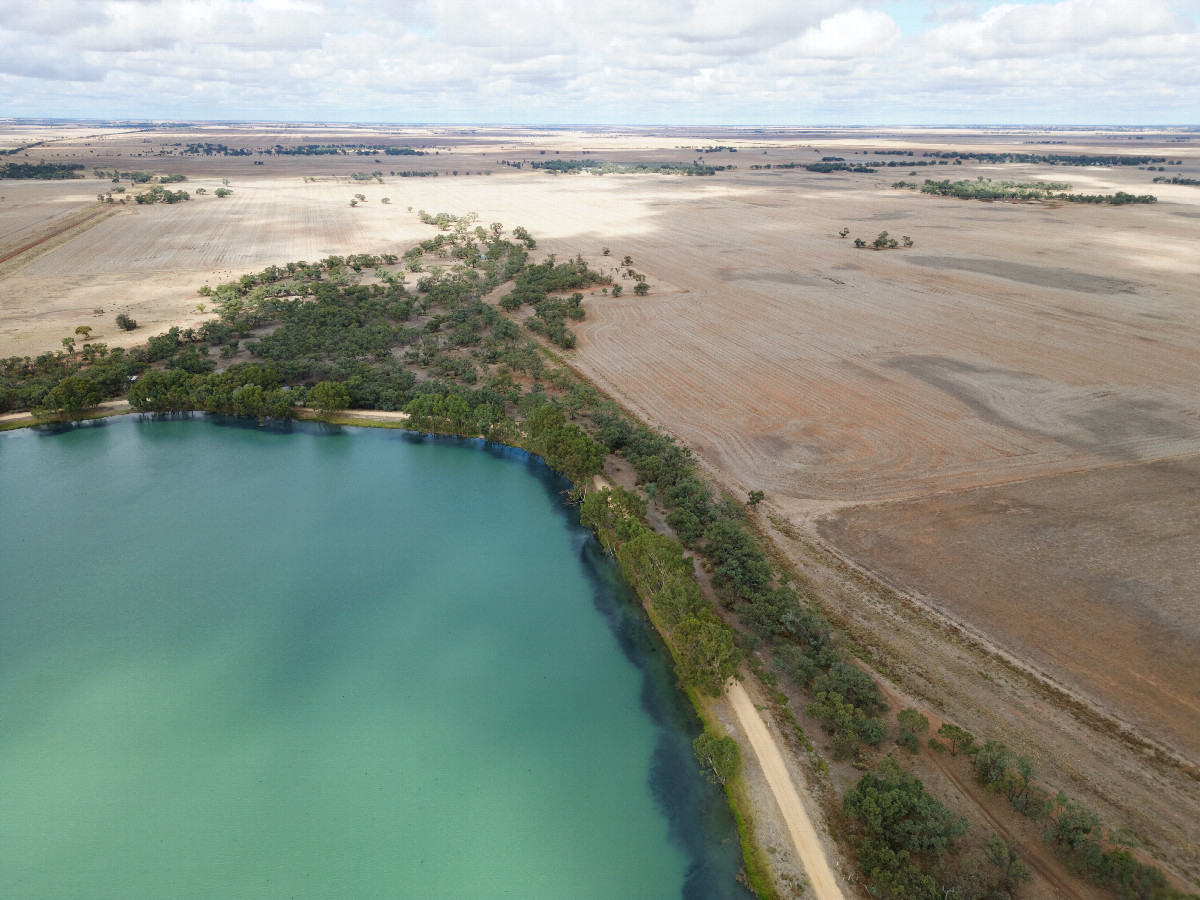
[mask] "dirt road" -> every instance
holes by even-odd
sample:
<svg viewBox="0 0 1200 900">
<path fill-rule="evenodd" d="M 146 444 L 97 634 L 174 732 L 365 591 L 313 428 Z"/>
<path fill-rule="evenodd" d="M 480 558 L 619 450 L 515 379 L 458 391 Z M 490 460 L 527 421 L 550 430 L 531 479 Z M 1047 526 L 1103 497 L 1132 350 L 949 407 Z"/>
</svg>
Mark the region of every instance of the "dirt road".
<svg viewBox="0 0 1200 900">
<path fill-rule="evenodd" d="M 766 777 L 769 786 L 781 810 L 797 854 L 806 873 L 817 900 L 845 900 L 804 805 L 773 736 L 741 683 L 734 682 L 728 692 L 729 701 Z"/>
<path fill-rule="evenodd" d="M 988 807 L 983 798 L 982 793 L 970 780 L 962 778 L 949 762 L 935 753 L 928 753 L 929 757 L 939 769 L 977 809 L 1001 838 L 1011 845 L 1016 847 L 1021 857 L 1054 892 L 1056 896 L 1068 900 L 1085 900 L 1085 896 L 1069 880 L 1056 870 L 1062 865 L 1057 863 L 1045 846 L 1031 841 L 1023 841 L 1006 826 Z"/>
<path fill-rule="evenodd" d="M 86 418 L 97 418 L 122 414 L 130 410 L 130 404 L 126 399 L 102 402 L 93 408 Z M 35 423 L 37 420 L 33 413 L 27 412 L 19 412 L 0 415 L 0 426 L 17 424 L 22 425 Z"/>
</svg>

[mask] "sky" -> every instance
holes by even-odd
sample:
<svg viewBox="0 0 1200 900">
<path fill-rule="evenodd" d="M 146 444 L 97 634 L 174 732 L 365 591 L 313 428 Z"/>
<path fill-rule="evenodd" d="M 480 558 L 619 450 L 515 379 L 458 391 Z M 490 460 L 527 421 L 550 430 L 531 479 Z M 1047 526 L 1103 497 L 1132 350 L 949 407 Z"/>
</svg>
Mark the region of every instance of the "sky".
<svg viewBox="0 0 1200 900">
<path fill-rule="evenodd" d="M 1200 124 L 1200 0 L 1072 0 L 1001 3 L 977 0 L 389 0 L 16 0 L 0 3 L 0 116 L 46 118 L 651 125 Z"/>
</svg>

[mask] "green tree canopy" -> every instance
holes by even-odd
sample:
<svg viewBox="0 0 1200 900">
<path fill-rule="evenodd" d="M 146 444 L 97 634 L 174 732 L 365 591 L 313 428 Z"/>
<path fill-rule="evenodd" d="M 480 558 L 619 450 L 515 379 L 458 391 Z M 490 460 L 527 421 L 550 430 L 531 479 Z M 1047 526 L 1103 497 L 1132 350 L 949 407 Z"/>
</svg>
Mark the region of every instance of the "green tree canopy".
<svg viewBox="0 0 1200 900">
<path fill-rule="evenodd" d="M 736 741 L 729 736 L 717 737 L 707 730 L 696 738 L 693 745 L 695 756 L 704 768 L 706 776 L 714 783 L 722 786 L 739 772 L 741 763 L 739 751 Z"/>
<path fill-rule="evenodd" d="M 63 379 L 44 396 L 41 409 L 49 413 L 59 413 L 72 419 L 80 417 L 84 412 L 100 403 L 103 397 L 100 387 L 89 377 L 77 375 L 69 375 Z"/>
<path fill-rule="evenodd" d="M 309 406 L 315 409 L 323 415 L 328 415 L 334 412 L 346 409 L 350 403 L 349 394 L 345 386 L 337 382 L 324 381 L 315 385 L 308 393 L 307 401 Z"/>
</svg>

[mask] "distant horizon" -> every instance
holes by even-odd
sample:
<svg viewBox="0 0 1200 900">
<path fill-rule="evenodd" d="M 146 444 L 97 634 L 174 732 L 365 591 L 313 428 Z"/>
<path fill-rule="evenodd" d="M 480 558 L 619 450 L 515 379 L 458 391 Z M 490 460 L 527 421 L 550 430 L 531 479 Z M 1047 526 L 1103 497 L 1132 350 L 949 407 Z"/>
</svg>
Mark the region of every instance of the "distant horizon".
<svg viewBox="0 0 1200 900">
<path fill-rule="evenodd" d="M 430 127 L 455 128 L 537 128 L 563 130 L 578 128 L 625 128 L 642 130 L 660 128 L 736 130 L 795 130 L 799 129 L 830 130 L 842 129 L 857 130 L 878 128 L 897 129 L 958 129 L 1047 130 L 1080 131 L 1102 129 L 1121 131 L 1156 129 L 1171 131 L 1200 131 L 1200 119 L 1195 123 L 1177 124 L 1148 122 L 1144 123 L 1059 123 L 1037 122 L 1015 123 L 929 122 L 921 123 L 790 123 L 718 124 L 675 122 L 634 123 L 628 122 L 562 122 L 404 121 L 337 119 L 232 118 L 168 117 L 135 116 L 129 117 L 24 116 L 0 115 L 0 124 L 45 124 L 76 123 L 126 125 L 219 125 L 350 126 L 407 128 Z"/>
</svg>

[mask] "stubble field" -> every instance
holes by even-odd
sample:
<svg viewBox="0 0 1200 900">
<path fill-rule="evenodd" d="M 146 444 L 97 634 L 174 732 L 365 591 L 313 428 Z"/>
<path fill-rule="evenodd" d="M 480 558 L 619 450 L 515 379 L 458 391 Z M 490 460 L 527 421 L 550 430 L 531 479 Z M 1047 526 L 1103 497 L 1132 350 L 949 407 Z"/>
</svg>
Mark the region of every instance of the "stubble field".
<svg viewBox="0 0 1200 900">
<path fill-rule="evenodd" d="M 1049 775 L 1135 827 L 1179 870 L 1200 874 L 1200 792 L 1185 765 L 1200 765 L 1200 582 L 1196 483 L 1200 472 L 1200 307 L 1200 188 L 1151 184 L 1153 173 L 1135 168 L 982 165 L 881 169 L 876 175 L 749 169 L 752 164 L 813 161 L 886 149 L 937 149 L 1159 154 L 1186 161 L 1165 174 L 1197 177 L 1200 160 L 1190 143 L 1071 132 L 1066 146 L 1028 146 L 1045 134 L 848 132 L 756 133 L 410 130 L 234 130 L 146 135 L 114 131 L 111 136 L 73 135 L 44 149 L 43 157 L 184 174 L 211 193 L 185 204 L 130 208 L 22 254 L 0 269 L 0 356 L 52 350 L 78 324 L 95 324 L 100 341 L 129 344 L 169 325 L 198 321 L 196 288 L 274 264 L 352 252 L 398 252 L 429 234 L 414 211 L 478 212 L 482 220 L 529 227 L 545 251 L 582 256 L 620 279 L 626 253 L 652 286 L 648 297 L 591 297 L 571 364 L 629 408 L 688 443 L 727 489 L 766 491 L 769 534 L 803 569 L 821 547 L 952 620 L 997 651 L 1164 752 L 1156 763 L 1089 721 L 1058 713 L 1024 683 L 979 679 L 974 653 L 951 644 L 923 652 L 920 628 L 899 624 L 894 600 L 858 604 L 847 590 L 842 614 L 883 657 L 904 657 L 905 689 L 937 695 L 946 712 L 1036 754 Z M 1017 181 L 1069 181 L 1079 193 L 1155 193 L 1161 202 L 1147 206 L 979 203 L 891 190 L 891 181 L 979 177 Z M 93 181 L 4 184 L 0 244 L 13 246 L 109 186 Z M 439 149 L 435 157 L 246 158 L 175 157 L 171 145 L 201 138 L 240 147 L 295 142 L 383 141 Z M 687 162 L 711 144 L 737 145 L 738 153 L 705 153 L 703 163 L 739 166 L 711 177 L 554 175 L 497 165 L 500 159 L 584 159 Z M 883 231 L 914 238 L 913 249 L 873 252 L 852 246 Z M 147 326 L 130 336 L 107 325 L 118 310 Z M 438 178 L 392 178 L 397 169 L 437 170 Z M 225 177 L 235 193 L 222 201 L 210 195 Z M 382 184 L 349 178 L 382 169 Z"/>
</svg>

